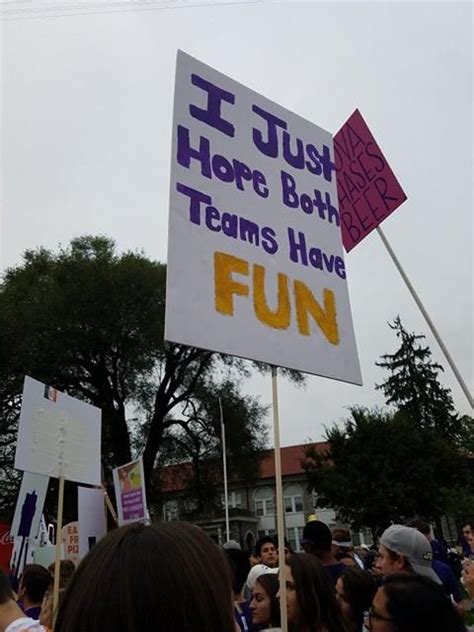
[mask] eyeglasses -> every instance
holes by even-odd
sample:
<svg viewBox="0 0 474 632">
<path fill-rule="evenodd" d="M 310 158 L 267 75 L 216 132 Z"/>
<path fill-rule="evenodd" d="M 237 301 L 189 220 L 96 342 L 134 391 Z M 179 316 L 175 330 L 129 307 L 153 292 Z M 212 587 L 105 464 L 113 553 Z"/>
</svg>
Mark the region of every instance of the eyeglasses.
<svg viewBox="0 0 474 632">
<path fill-rule="evenodd" d="M 365 614 L 365 616 L 367 620 L 368 626 L 371 631 L 372 627 L 372 620 L 381 621 L 393 622 L 393 618 L 385 617 L 379 614 L 375 611 L 373 607 L 371 607 Z"/>
</svg>

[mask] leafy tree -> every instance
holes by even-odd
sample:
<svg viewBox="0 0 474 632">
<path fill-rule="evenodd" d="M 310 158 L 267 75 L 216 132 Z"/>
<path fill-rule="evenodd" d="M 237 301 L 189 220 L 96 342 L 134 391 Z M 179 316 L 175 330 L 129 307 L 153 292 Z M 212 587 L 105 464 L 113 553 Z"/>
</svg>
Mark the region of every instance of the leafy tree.
<svg viewBox="0 0 474 632">
<path fill-rule="evenodd" d="M 223 482 L 222 473 L 221 408 L 225 426 L 227 463 L 228 475 L 230 479 L 237 477 L 247 481 L 257 479 L 259 472 L 259 455 L 266 446 L 267 430 L 262 423 L 267 410 L 254 398 L 240 395 L 239 386 L 230 381 L 224 381 L 199 394 L 199 403 L 190 402 L 183 411 L 179 422 L 165 436 L 162 457 L 167 464 L 187 462 L 193 465 L 188 471 L 185 499 L 194 512 L 200 514 L 219 508 Z M 249 419 L 248 423 L 242 426 L 242 419 Z"/>
<path fill-rule="evenodd" d="M 6 271 L 0 287 L 0 424 L 7 425 L 11 438 L 18 416 L 23 380 L 25 374 L 102 408 L 102 458 L 106 470 L 128 461 L 138 452 L 143 453 L 146 477 L 153 493 L 158 493 L 159 478 L 154 474 L 158 456 L 166 437 L 180 438 L 197 430 L 197 418 L 191 423 L 186 411 L 195 410 L 201 415 L 204 405 L 209 406 L 215 388 L 225 380 L 235 383 L 234 395 L 237 401 L 243 401 L 238 385 L 240 380 L 250 375 L 251 365 L 240 359 L 163 342 L 166 267 L 137 253 L 117 253 L 113 241 L 105 237 L 82 236 L 56 254 L 42 248 L 24 253 L 24 264 Z M 261 412 L 256 402 L 247 402 L 240 411 L 247 414 L 240 419 L 241 428 L 249 427 L 256 436 L 265 436 Z M 0 461 L 4 478 L 11 469 L 11 445 L 0 453 Z M 216 443 L 215 432 L 209 427 L 209 444 Z M 289 372 L 296 382 L 303 381 L 299 374 Z"/>
<path fill-rule="evenodd" d="M 353 523 L 356 528 L 369 527 L 373 532 L 388 525 L 392 521 L 399 522 L 418 514 L 433 519 L 443 515 L 450 506 L 450 499 L 463 490 L 468 491 L 461 456 L 457 448 L 432 431 L 415 426 L 410 418 L 401 413 L 386 412 L 355 407 L 351 409 L 351 417 L 346 420 L 342 428 L 335 426 L 326 431 L 328 449 L 320 453 L 311 445 L 306 448 L 306 457 L 304 463 L 310 489 L 314 489 L 318 496 L 318 506 L 329 506 L 334 508 L 341 518 Z"/>
<path fill-rule="evenodd" d="M 396 336 L 400 341 L 400 348 L 393 354 L 385 354 L 376 365 L 388 370 L 389 375 L 385 381 L 376 387 L 384 392 L 387 404 L 393 405 L 421 428 L 435 430 L 446 438 L 459 439 L 463 434 L 463 423 L 456 414 L 450 390 L 441 385 L 438 378 L 440 372 L 444 368 L 431 360 L 431 349 L 427 346 L 422 346 L 419 341 L 424 340 L 426 336 L 408 332 L 403 326 L 399 316 L 389 326 L 396 332 Z"/>
</svg>

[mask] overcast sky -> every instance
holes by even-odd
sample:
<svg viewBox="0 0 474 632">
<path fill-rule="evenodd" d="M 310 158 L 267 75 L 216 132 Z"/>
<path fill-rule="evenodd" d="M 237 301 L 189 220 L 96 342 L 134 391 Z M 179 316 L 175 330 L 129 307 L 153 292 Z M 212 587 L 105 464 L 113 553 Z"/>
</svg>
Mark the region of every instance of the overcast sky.
<svg viewBox="0 0 474 632">
<path fill-rule="evenodd" d="M 1 269 L 20 263 L 24 249 L 42 246 L 54 249 L 81 234 L 105 234 L 115 239 L 120 250 L 142 250 L 151 258 L 166 261 L 171 129 L 176 52 L 179 48 L 333 133 L 358 106 L 409 198 L 382 226 L 432 317 L 468 385 L 473 389 L 472 56 L 472 3 L 268 2 L 162 9 L 158 2 L 117 3 L 113 13 L 52 17 L 70 11 L 71 2 L 1 3 L 4 14 L 2 45 L 2 179 Z M 435 360 L 447 365 L 377 234 L 372 234 L 346 257 L 353 314 L 364 384 L 359 387 L 310 376 L 304 390 L 280 381 L 280 406 L 283 446 L 323 437 L 324 426 L 344 418 L 350 405 L 381 405 L 384 399 L 373 387 L 384 375 L 373 365 L 382 353 L 395 351 L 398 343 L 386 323 L 399 314 L 408 329 L 426 333 Z M 452 390 L 458 411 L 468 413 L 469 407 L 448 366 L 441 381 Z M 271 378 L 254 378 L 247 389 L 268 404 L 271 398 Z M 125 12 L 131 5 L 146 6 L 153 10 Z M 101 3 L 83 2 L 89 11 Z M 26 7 L 37 11 L 28 15 L 18 12 Z"/>
</svg>

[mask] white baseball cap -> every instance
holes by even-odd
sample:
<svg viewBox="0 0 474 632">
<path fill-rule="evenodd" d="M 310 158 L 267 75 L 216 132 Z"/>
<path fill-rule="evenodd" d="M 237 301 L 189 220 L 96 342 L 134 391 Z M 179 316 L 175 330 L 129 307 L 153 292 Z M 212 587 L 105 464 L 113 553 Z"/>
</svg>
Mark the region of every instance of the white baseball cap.
<svg viewBox="0 0 474 632">
<path fill-rule="evenodd" d="M 260 576 L 266 574 L 274 574 L 278 573 L 278 568 L 271 568 L 266 565 L 262 564 L 255 564 L 251 569 L 248 575 L 246 582 L 247 587 L 251 590 L 253 590 L 255 583 Z"/>
</svg>

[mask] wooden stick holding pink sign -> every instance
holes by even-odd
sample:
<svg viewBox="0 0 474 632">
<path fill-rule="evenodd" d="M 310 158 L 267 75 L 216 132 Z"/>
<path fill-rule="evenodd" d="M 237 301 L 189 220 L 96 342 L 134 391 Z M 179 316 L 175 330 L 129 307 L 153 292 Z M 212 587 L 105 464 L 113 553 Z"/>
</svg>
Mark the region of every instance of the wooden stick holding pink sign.
<svg viewBox="0 0 474 632">
<path fill-rule="evenodd" d="M 407 197 L 360 112 L 356 109 L 334 137 L 334 147 L 336 159 L 337 184 L 342 236 L 345 249 L 348 253 L 375 229 L 396 267 L 441 349 L 472 409 L 473 398 L 467 385 L 419 296 L 380 226 L 383 221 L 407 199 Z"/>
</svg>

